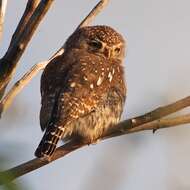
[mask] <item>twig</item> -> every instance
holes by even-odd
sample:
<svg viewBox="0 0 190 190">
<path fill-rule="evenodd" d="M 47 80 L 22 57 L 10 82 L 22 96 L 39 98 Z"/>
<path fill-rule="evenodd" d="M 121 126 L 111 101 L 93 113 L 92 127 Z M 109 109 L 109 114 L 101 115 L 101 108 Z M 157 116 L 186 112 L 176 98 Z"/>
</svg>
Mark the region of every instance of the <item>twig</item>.
<svg viewBox="0 0 190 190">
<path fill-rule="evenodd" d="M 18 81 L 17 81 L 11 89 L 6 95 L 0 102 L 0 117 L 2 114 L 2 112 L 6 110 L 9 106 L 13 100 L 16 95 L 27 85 L 34 76 L 36 76 L 39 71 L 45 68 L 45 67 L 51 60 L 57 56 L 61 55 L 63 53 L 64 49 L 62 46 L 49 60 L 41 62 L 40 63 L 35 65 Z M 79 25 L 77 28 L 80 28 L 88 25 L 107 4 L 108 4 L 109 0 L 103 0 L 99 2 L 91 11 Z M 22 29 L 25 23 L 24 19 L 21 25 L 20 30 L 18 30 L 18 34 L 15 36 L 19 36 L 18 35 Z M 31 6 L 30 4 L 29 8 Z"/>
<path fill-rule="evenodd" d="M 19 81 L 17 81 L 11 89 L 2 100 L 0 103 L 0 117 L 2 113 L 2 112 L 6 110 L 11 103 L 14 97 L 22 90 L 24 86 L 28 84 L 31 79 L 41 70 L 45 68 L 45 66 L 49 63 L 47 62 L 41 62 L 37 64 L 32 67 Z"/>
<path fill-rule="evenodd" d="M 106 7 L 110 0 L 101 0 L 91 11 L 84 19 L 79 25 L 76 30 L 79 28 L 81 28 L 89 25 L 100 12 Z"/>
<path fill-rule="evenodd" d="M 3 27 L 5 14 L 7 5 L 7 0 L 0 0 L 0 39 L 1 41 L 3 31 Z"/>
<path fill-rule="evenodd" d="M 176 102 L 156 109 L 144 115 L 129 119 L 122 122 L 115 126 L 110 130 L 105 133 L 100 139 L 101 140 L 110 138 L 130 133 L 139 132 L 145 130 L 155 130 L 165 128 L 172 127 L 183 124 L 190 123 L 190 114 L 180 116 L 172 118 L 166 119 L 162 119 L 162 117 L 166 116 L 182 109 L 186 107 L 190 106 L 190 97 L 187 97 Z M 1 172 L 0 175 L 5 175 L 12 174 L 9 176 L 13 176 L 9 180 L 13 180 L 25 174 L 35 170 L 41 167 L 50 163 L 50 162 L 44 161 L 36 158 L 32 160 L 11 169 Z M 60 158 L 73 151 L 86 145 L 87 144 L 73 141 L 71 142 L 66 144 L 58 148 L 54 154 L 52 158 L 51 162 Z M 134 121 L 139 121 L 137 122 Z"/>
<path fill-rule="evenodd" d="M 34 10 L 27 23 L 25 25 L 24 23 L 24 27 L 21 31 L 23 32 L 17 32 L 15 40 L 11 42 L 9 47 L 6 53 L 0 61 L 0 98 L 3 96 L 5 89 L 7 85 L 11 79 L 15 71 L 17 64 L 28 44 L 33 35 L 37 28 L 40 22 L 43 18 L 53 2 L 53 0 L 41 0 L 39 4 L 35 10 Z"/>
<path fill-rule="evenodd" d="M 44 61 L 34 65 L 22 78 L 15 83 L 11 89 L 0 102 L 0 118 L 2 114 L 8 108 L 16 95 L 29 83 L 34 76 L 36 76 L 39 71 L 44 69 L 49 62 L 56 57 L 61 56 L 65 50 L 61 49 L 47 61 Z"/>
</svg>

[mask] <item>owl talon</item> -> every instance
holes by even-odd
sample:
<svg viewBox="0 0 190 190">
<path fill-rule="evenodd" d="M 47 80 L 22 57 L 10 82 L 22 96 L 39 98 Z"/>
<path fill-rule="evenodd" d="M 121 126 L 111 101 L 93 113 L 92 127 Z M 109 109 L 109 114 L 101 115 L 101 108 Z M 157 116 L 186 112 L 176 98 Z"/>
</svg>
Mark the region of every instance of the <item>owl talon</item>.
<svg viewBox="0 0 190 190">
<path fill-rule="evenodd" d="M 44 162 L 49 162 L 47 163 L 51 162 L 52 158 L 51 160 L 51 156 L 45 155 L 44 156 L 39 158 L 40 160 Z"/>
</svg>

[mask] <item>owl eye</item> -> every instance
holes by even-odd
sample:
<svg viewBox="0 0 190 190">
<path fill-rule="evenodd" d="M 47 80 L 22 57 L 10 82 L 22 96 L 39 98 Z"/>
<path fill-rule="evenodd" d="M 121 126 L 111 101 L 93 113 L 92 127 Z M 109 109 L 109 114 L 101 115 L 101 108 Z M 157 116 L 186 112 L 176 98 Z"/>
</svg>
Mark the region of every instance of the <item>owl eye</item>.
<svg viewBox="0 0 190 190">
<path fill-rule="evenodd" d="M 89 45 L 93 47 L 93 48 L 100 49 L 102 48 L 102 43 L 98 41 L 94 40 L 93 40 L 89 42 Z"/>
<path fill-rule="evenodd" d="M 121 50 L 121 48 L 117 47 L 114 49 L 115 53 L 119 54 Z"/>
</svg>

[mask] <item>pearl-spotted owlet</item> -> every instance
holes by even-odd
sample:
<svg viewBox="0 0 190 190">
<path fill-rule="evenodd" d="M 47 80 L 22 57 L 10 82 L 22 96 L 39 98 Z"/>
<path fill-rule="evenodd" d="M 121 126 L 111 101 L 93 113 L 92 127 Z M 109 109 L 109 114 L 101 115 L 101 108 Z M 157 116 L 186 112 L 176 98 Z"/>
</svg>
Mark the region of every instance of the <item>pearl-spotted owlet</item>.
<svg viewBox="0 0 190 190">
<path fill-rule="evenodd" d="M 90 144 L 97 141 L 106 130 L 119 122 L 121 114 L 123 110 L 126 94 L 126 87 L 124 79 L 124 74 L 123 63 L 125 52 L 125 43 L 123 38 L 120 34 L 110 27 L 106 26 L 87 26 L 79 29 L 69 37 L 64 46 L 64 51 L 63 55 L 56 57 L 48 64 L 43 73 L 41 79 L 41 93 L 42 99 L 41 101 L 40 122 L 42 130 L 46 131 L 35 153 L 38 158 L 50 159 L 55 150 L 59 139 L 67 140 L 67 141 L 75 138 Z"/>
</svg>

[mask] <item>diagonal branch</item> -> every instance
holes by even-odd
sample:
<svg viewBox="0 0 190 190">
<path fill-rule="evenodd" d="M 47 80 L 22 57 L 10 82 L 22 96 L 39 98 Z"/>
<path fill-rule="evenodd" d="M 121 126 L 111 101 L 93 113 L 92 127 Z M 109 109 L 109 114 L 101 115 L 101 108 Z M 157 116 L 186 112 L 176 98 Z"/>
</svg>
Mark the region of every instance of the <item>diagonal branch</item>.
<svg viewBox="0 0 190 190">
<path fill-rule="evenodd" d="M 4 96 L 0 102 L 0 118 L 2 114 L 8 108 L 12 102 L 14 98 L 24 87 L 25 86 L 31 81 L 34 76 L 36 76 L 39 71 L 44 69 L 49 62 L 56 57 L 61 56 L 65 50 L 61 49 L 47 61 L 44 61 L 36 64 L 26 73 L 25 74 L 20 80 L 15 83 L 8 93 Z"/>
<path fill-rule="evenodd" d="M 15 71 L 17 64 L 19 60 L 23 54 L 27 46 L 38 26 L 40 22 L 43 18 L 53 2 L 53 0 L 41 0 L 40 2 L 26 23 L 23 20 L 23 26 L 22 23 L 18 26 L 18 31 L 17 29 L 14 36 L 13 34 L 13 37 L 9 47 L 5 55 L 0 60 L 0 98 L 3 96 L 5 89 L 7 85 L 11 79 Z M 24 26 L 23 28 L 21 27 Z"/>
<path fill-rule="evenodd" d="M 95 18 L 108 4 L 110 0 L 101 0 L 91 11 L 84 19 L 79 25 L 76 30 L 79 28 L 81 28 L 89 25 Z"/>
<path fill-rule="evenodd" d="M 10 44 L 14 43 L 17 37 L 18 39 L 19 37 L 22 33 L 28 22 L 30 18 L 39 4 L 40 0 L 28 0 L 25 10 L 17 27 L 12 37 Z"/>
<path fill-rule="evenodd" d="M 5 14 L 7 5 L 7 0 L 0 0 L 0 39 L 1 41 L 3 31 L 3 27 Z"/>
<path fill-rule="evenodd" d="M 62 46 L 49 60 L 41 62 L 35 65 L 18 81 L 17 81 L 11 89 L 0 102 L 0 117 L 2 114 L 2 112 L 6 110 L 9 106 L 17 94 L 29 83 L 32 78 L 36 76 L 39 71 L 44 69 L 49 62 L 54 58 L 63 54 L 64 50 L 64 49 Z M 79 25 L 77 28 L 77 29 L 88 25 L 97 15 L 100 11 L 102 11 L 104 7 L 108 4 L 109 0 L 101 0 L 91 11 Z M 18 36 L 18 35 L 22 29 L 25 22 L 26 21 L 23 21 L 20 28 L 21 28 L 18 32 L 16 36 Z M 31 6 L 30 4 L 29 8 Z"/>
<path fill-rule="evenodd" d="M 145 130 L 155 130 L 169 127 L 173 127 L 179 125 L 190 123 L 190 114 L 188 114 L 172 118 L 164 119 L 163 118 L 163 117 L 178 111 L 186 107 L 190 106 L 190 96 L 173 103 L 156 109 L 143 115 L 133 118 L 124 121 L 115 126 L 104 134 L 103 135 L 100 139 L 101 140 L 102 140 L 122 135 L 132 133 L 139 132 Z M 10 180 L 13 180 L 21 176 L 37 169 L 41 167 L 50 163 L 46 161 L 35 158 L 35 159 L 29 161 L 25 163 L 13 168 L 6 171 L 1 172 L 0 175 L 11 175 Z M 86 145 L 88 144 L 79 142 L 74 141 L 72 141 L 58 148 L 57 149 L 52 158 L 51 162 L 60 158 L 63 157 L 69 153 Z M 0 184 L 2 184 L 1 181 Z"/>
<path fill-rule="evenodd" d="M 37 64 L 32 67 L 29 72 L 28 72 L 18 81 L 17 81 L 11 89 L 0 102 L 0 117 L 2 113 L 2 112 L 6 110 L 9 106 L 13 100 L 16 95 L 22 90 L 24 86 L 28 84 L 28 83 L 40 70 L 44 69 L 44 67 L 49 63 L 47 62 L 41 62 Z"/>
</svg>

